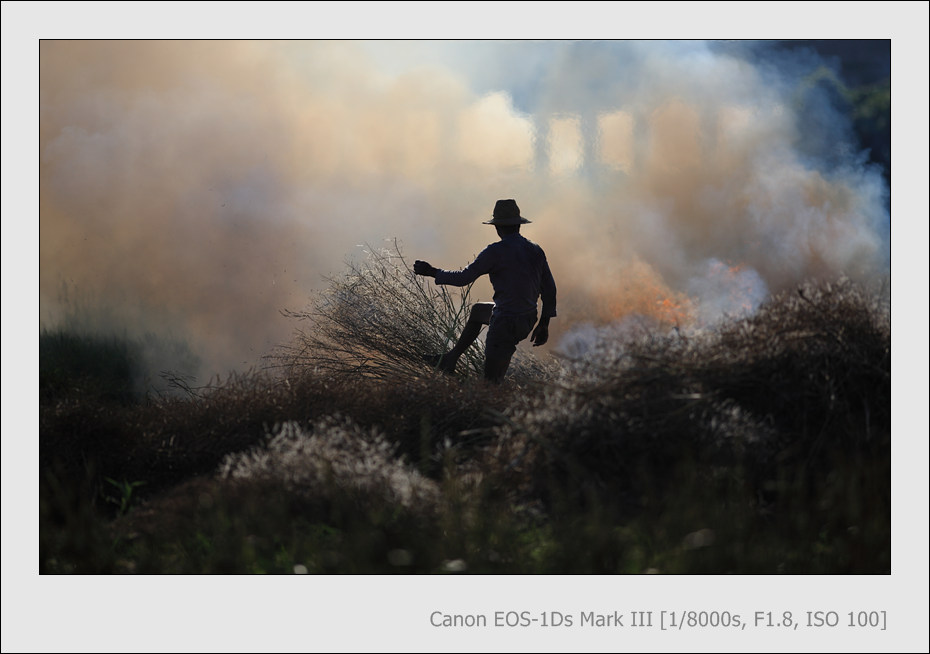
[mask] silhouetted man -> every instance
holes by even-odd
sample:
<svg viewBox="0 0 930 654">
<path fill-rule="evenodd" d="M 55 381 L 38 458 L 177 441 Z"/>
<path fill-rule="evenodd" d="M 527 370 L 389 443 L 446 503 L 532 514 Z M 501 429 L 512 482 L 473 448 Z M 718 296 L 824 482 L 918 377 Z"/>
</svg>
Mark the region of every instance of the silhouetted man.
<svg viewBox="0 0 930 654">
<path fill-rule="evenodd" d="M 478 337 L 483 325 L 489 325 L 485 343 L 486 355 L 484 377 L 497 383 L 503 379 L 518 343 L 532 333 L 531 340 L 536 347 L 547 343 L 549 320 L 556 315 L 556 287 L 543 249 L 519 234 L 520 225 L 532 222 L 521 216 L 519 208 L 513 198 L 496 202 L 491 220 L 483 223 L 495 226 L 501 240 L 488 246 L 465 269 L 455 272 L 435 268 L 425 261 L 415 260 L 414 273 L 434 278 L 437 285 L 467 286 L 482 275 L 488 274 L 494 290 L 493 303 L 477 303 L 472 307 L 469 318 L 457 343 L 449 352 L 428 359 L 446 373 L 453 373 L 459 358 Z M 537 325 L 537 301 L 542 298 L 541 316 Z"/>
</svg>

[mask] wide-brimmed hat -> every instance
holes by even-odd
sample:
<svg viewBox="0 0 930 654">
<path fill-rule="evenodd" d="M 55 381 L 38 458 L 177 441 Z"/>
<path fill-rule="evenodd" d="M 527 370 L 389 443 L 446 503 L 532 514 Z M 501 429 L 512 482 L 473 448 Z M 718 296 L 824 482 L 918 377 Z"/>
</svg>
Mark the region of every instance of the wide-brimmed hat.
<svg viewBox="0 0 930 654">
<path fill-rule="evenodd" d="M 483 224 L 494 225 L 517 225 L 530 223 L 531 221 L 525 218 L 521 217 L 519 208 L 514 199 L 508 199 L 504 200 L 498 200 L 494 208 L 492 220 L 483 222 Z"/>
</svg>

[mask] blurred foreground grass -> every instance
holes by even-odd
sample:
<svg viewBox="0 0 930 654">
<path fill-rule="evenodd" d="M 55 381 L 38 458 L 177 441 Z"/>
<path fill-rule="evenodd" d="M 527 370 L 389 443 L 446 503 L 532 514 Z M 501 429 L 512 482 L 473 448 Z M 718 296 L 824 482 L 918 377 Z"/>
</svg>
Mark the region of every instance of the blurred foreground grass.
<svg viewBox="0 0 930 654">
<path fill-rule="evenodd" d="M 890 318 L 884 302 L 846 281 L 804 286 L 771 299 L 755 314 L 700 333 L 605 331 L 584 357 L 547 371 L 537 366 L 519 367 L 503 386 L 489 386 L 473 375 L 455 379 L 408 363 L 388 377 L 314 367 L 305 348 L 300 361 L 230 378 L 187 395 L 132 397 L 108 391 L 130 363 L 130 351 L 117 342 L 97 343 L 60 334 L 43 335 L 40 344 L 40 571 L 44 573 L 448 573 L 889 574 L 891 546 Z"/>
</svg>

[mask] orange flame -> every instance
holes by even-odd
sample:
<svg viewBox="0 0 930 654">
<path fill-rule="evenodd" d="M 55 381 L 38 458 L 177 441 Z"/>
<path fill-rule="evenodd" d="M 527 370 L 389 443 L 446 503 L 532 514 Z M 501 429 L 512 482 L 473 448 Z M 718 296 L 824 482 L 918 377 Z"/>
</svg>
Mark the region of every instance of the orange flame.
<svg viewBox="0 0 930 654">
<path fill-rule="evenodd" d="M 664 326 L 672 327 L 689 325 L 693 320 L 695 311 L 694 303 L 686 294 L 671 290 L 661 278 L 648 264 L 637 261 L 630 264 L 620 275 L 619 284 L 605 293 L 604 312 L 611 321 L 631 316 L 647 317 Z"/>
</svg>

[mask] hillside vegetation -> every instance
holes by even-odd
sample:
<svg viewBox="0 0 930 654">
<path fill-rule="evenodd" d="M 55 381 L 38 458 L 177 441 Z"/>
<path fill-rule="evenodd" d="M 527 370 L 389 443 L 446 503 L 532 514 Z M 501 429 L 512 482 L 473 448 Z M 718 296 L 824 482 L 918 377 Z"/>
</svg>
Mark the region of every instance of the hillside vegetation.
<svg viewBox="0 0 930 654">
<path fill-rule="evenodd" d="M 690 333 L 652 329 L 605 329 L 582 357 L 551 364 L 522 355 L 501 387 L 480 379 L 480 348 L 454 378 L 433 370 L 418 357 L 423 350 L 443 346 L 465 321 L 468 298 L 448 296 L 413 277 L 401 256 L 377 252 L 339 278 L 305 311 L 291 314 L 307 322 L 292 343 L 269 358 L 269 367 L 182 394 L 133 397 L 115 391 L 126 377 L 126 349 L 59 333 L 41 334 L 40 427 L 40 570 L 45 573 L 628 573 L 889 574 L 891 550 L 890 315 L 886 301 L 847 280 L 807 284 L 769 299 L 755 314 Z M 99 348 L 94 364 L 72 377 L 50 356 L 82 360 L 82 348 Z"/>
</svg>

